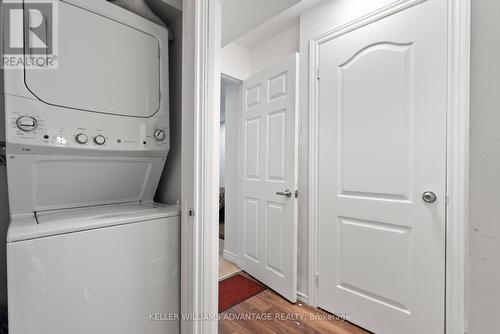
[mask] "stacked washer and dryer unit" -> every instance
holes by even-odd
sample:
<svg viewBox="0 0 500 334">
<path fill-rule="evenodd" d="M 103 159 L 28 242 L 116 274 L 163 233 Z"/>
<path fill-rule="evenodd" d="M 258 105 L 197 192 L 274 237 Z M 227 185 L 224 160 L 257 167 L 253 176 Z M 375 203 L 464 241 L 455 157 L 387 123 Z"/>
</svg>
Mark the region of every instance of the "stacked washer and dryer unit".
<svg viewBox="0 0 500 334">
<path fill-rule="evenodd" d="M 104 0 L 59 0 L 58 5 L 58 46 L 59 66 L 57 70 L 28 68 L 4 71 L 9 200 L 11 217 L 7 239 L 9 330 L 11 334 L 65 334 L 112 333 L 129 334 L 178 333 L 179 321 L 165 319 L 165 314 L 173 315 L 179 311 L 180 297 L 180 244 L 179 207 L 154 203 L 153 199 L 169 148 L 168 30 Z"/>
</svg>

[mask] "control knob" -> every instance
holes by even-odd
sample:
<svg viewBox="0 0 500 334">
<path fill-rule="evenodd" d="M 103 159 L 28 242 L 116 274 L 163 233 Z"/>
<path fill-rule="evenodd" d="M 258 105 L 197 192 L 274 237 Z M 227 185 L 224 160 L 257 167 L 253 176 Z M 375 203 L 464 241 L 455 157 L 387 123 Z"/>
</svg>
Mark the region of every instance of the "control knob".
<svg viewBox="0 0 500 334">
<path fill-rule="evenodd" d="M 18 128 L 22 131 L 26 132 L 30 132 L 36 130 L 38 126 L 38 123 L 36 119 L 30 116 L 21 116 L 16 120 L 16 124 Z"/>
<path fill-rule="evenodd" d="M 156 129 L 158 130 L 155 130 L 153 136 L 154 134 L 154 138 L 158 141 L 163 141 L 165 139 L 166 135 L 165 136 L 165 131 L 160 129 Z"/>
<path fill-rule="evenodd" d="M 102 145 L 106 142 L 106 138 L 102 135 L 98 135 L 94 137 L 94 143 L 98 145 Z"/>
<path fill-rule="evenodd" d="M 87 144 L 88 140 L 88 136 L 82 133 L 78 134 L 75 137 L 76 142 L 83 145 L 83 144 Z"/>
</svg>

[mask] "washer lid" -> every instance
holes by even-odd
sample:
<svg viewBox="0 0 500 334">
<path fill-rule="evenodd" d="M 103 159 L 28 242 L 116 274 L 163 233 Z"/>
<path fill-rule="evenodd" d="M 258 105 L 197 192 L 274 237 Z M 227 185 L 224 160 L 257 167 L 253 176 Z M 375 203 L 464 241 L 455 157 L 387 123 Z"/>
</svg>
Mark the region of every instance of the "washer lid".
<svg viewBox="0 0 500 334">
<path fill-rule="evenodd" d="M 161 27 L 161 32 L 165 34 L 164 38 L 145 32 L 147 26 L 132 26 L 68 3 L 59 1 L 58 69 L 36 69 L 32 67 L 25 69 L 25 83 L 28 89 L 40 100 L 48 104 L 85 111 L 139 117 L 150 117 L 160 109 L 160 71 L 167 71 L 167 68 L 160 68 L 160 39 L 167 40 L 168 31 Z M 166 58 L 167 49 L 161 50 Z M 157 25 L 147 21 L 147 25 Z M 26 54 L 31 51 L 27 47 Z M 167 44 L 161 47 L 169 48 Z"/>
<path fill-rule="evenodd" d="M 7 242 L 12 242 L 49 236 L 76 232 L 94 229 L 134 223 L 145 222 L 153 220 L 177 216 L 180 214 L 178 206 L 167 205 L 150 202 L 151 203 L 132 203 L 117 205 L 107 205 L 74 209 L 59 210 L 40 212 L 36 213 L 36 220 L 32 218 L 14 218 L 10 223 L 7 235 Z"/>
<path fill-rule="evenodd" d="M 154 203 L 128 203 L 130 204 L 96 206 L 92 207 L 61 210 L 56 210 L 37 213 L 38 224 L 72 224 L 76 223 L 80 224 L 91 225 L 113 222 L 115 224 L 119 224 L 123 222 L 138 221 L 161 218 L 169 216 L 176 215 L 178 210 L 177 208 Z"/>
</svg>

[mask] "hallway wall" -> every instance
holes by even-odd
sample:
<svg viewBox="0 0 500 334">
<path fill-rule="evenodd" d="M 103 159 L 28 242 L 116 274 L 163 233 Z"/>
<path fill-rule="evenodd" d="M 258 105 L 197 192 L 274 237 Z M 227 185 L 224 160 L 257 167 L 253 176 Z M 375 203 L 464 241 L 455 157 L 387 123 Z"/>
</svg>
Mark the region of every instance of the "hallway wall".
<svg viewBox="0 0 500 334">
<path fill-rule="evenodd" d="M 273 64 L 280 61 L 290 54 L 299 51 L 299 27 L 298 25 L 281 32 L 250 49 L 248 49 L 236 43 L 232 43 L 222 48 L 222 73 L 226 75 L 239 80 L 243 80 Z"/>
<path fill-rule="evenodd" d="M 500 181 L 499 175 L 500 167 L 500 66 L 499 58 L 500 50 L 500 0 L 472 0 L 471 33 L 471 98 L 470 121 L 470 227 L 469 292 L 468 313 L 469 319 L 468 334 L 500 334 L 500 320 L 498 316 L 500 305 Z"/>
</svg>

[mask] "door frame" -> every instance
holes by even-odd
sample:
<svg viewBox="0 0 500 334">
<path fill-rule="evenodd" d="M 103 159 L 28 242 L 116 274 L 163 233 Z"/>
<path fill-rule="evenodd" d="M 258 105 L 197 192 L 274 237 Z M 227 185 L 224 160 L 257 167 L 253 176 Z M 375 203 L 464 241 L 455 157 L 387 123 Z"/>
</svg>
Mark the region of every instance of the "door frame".
<svg viewBox="0 0 500 334">
<path fill-rule="evenodd" d="M 219 63 L 221 20 L 221 3 L 217 0 L 183 0 L 183 17 L 182 109 L 181 208 L 181 288 L 180 310 L 181 334 L 218 333 L 218 245 L 219 141 L 220 111 L 220 72 Z"/>
<path fill-rule="evenodd" d="M 463 334 L 466 329 L 466 282 L 468 231 L 469 161 L 469 108 L 470 66 L 470 0 L 448 0 L 448 39 L 447 122 L 446 223 L 446 247 L 445 334 Z M 309 41 L 309 174 L 309 247 L 309 266 L 308 275 L 309 301 L 311 306 L 317 306 L 318 297 L 317 284 L 318 254 L 319 199 L 318 160 L 318 113 L 318 91 L 319 47 L 323 43 L 354 30 L 419 4 L 428 0 L 399 0 L 348 23 L 316 36 Z"/>
</svg>

